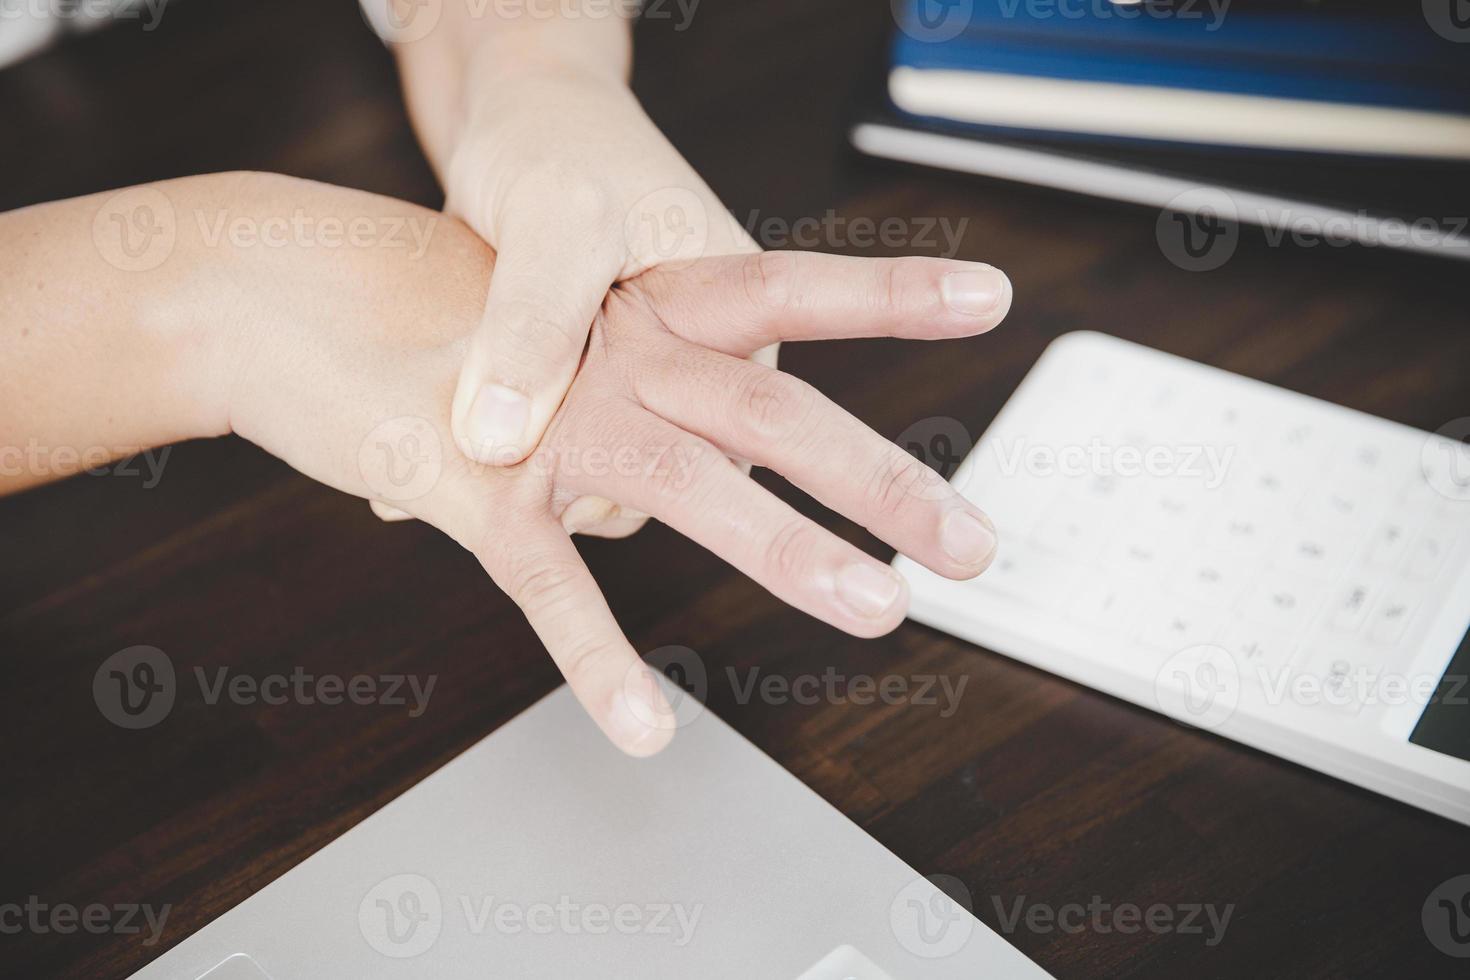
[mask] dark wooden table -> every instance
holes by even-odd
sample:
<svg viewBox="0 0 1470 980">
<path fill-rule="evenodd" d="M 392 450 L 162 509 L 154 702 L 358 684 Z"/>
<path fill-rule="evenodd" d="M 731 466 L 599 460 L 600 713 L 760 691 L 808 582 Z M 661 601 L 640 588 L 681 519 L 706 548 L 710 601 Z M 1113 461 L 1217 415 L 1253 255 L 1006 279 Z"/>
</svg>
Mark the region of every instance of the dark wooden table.
<svg viewBox="0 0 1470 980">
<path fill-rule="evenodd" d="M 159 946 L 138 935 L 0 935 L 0 975 L 124 976 L 262 887 L 553 688 L 560 679 L 520 616 L 461 549 L 423 525 L 382 526 L 361 503 L 314 484 L 240 440 L 176 447 L 156 487 L 140 476 L 85 477 L 0 501 L 0 787 L 0 901 L 171 906 Z M 951 718 L 935 707 L 739 703 L 726 683 L 711 685 L 712 708 L 915 868 L 960 878 L 989 926 L 1015 903 L 1234 904 L 1225 940 L 1209 948 L 1201 935 L 1015 929 L 1009 940 L 1058 977 L 1465 977 L 1467 963 L 1438 953 L 1420 925 L 1422 903 L 1441 880 L 1470 870 L 1470 832 L 1449 822 L 1171 722 L 912 624 L 878 641 L 857 642 L 794 612 L 666 528 L 650 527 L 632 541 L 583 544 L 635 646 L 693 646 L 722 678 L 727 665 L 793 677 L 835 666 L 846 674 L 969 676 L 968 690 Z M 787 348 L 783 362 L 891 437 L 919 419 L 948 415 L 980 433 L 1048 341 L 1068 329 L 1097 328 L 1426 429 L 1470 413 L 1470 340 L 1464 267 L 1361 248 L 1275 248 L 1248 231 L 1224 268 L 1192 274 L 1170 264 L 1155 241 L 1155 212 L 1003 184 L 880 164 L 847 149 L 844 122 L 891 22 L 884 0 L 705 0 L 687 31 L 666 20 L 641 26 L 637 86 L 652 114 L 739 217 L 968 217 L 961 255 L 1001 264 L 1016 283 L 1014 314 L 996 334 L 937 347 L 877 341 Z M 241 167 L 281 171 L 438 205 L 440 195 L 408 129 L 389 56 L 364 28 L 352 0 L 193 0 L 169 7 L 158 31 L 119 27 L 0 73 L 0 207 L 6 208 L 163 177 Z M 393 706 L 239 706 L 182 695 L 164 724 L 134 732 L 110 725 L 92 699 L 92 676 L 107 655 L 138 643 L 162 648 L 180 670 L 438 675 L 438 688 L 421 718 Z M 822 512 L 819 519 L 887 558 L 879 544 Z M 760 477 L 810 514 L 820 511 L 779 481 Z"/>
</svg>

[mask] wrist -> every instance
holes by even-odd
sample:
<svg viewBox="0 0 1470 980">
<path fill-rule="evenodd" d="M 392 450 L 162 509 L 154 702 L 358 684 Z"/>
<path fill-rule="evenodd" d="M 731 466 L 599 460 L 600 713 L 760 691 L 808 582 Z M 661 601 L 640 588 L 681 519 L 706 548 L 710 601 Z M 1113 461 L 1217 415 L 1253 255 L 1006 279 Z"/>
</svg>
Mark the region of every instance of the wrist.
<svg viewBox="0 0 1470 980">
<path fill-rule="evenodd" d="M 627 89 L 631 72 L 631 32 L 628 18 L 611 9 L 581 10 L 575 0 L 562 0 L 560 16 L 535 16 L 526 6 L 484 4 L 478 16 L 464 3 L 446 2 L 435 30 L 419 41 L 392 45 L 399 64 L 411 117 L 426 152 L 442 179 L 446 158 L 471 120 L 482 114 L 485 103 L 503 91 L 553 81 L 563 84 L 581 84 L 589 90 Z"/>
<path fill-rule="evenodd" d="M 552 78 L 585 82 L 595 86 L 628 88 L 631 77 L 631 48 L 625 45 L 587 43 L 590 39 L 547 30 L 541 32 L 529 31 L 490 35 L 465 50 L 462 56 L 467 89 L 474 90 L 487 86 L 514 86 L 525 79 Z"/>
<path fill-rule="evenodd" d="M 434 164 L 446 189 L 446 210 L 463 217 L 492 242 L 487 218 L 495 201 L 519 178 L 551 177 L 557 173 L 578 173 L 588 189 L 606 185 L 633 186 L 633 182 L 620 178 L 632 165 L 645 174 L 660 171 L 674 154 L 643 111 L 632 91 L 619 83 L 607 83 L 595 75 L 552 65 L 533 68 L 525 65 L 515 77 L 495 73 L 470 77 L 461 108 L 447 134 Z M 595 160 L 586 148 L 592 146 L 601 148 Z"/>
<path fill-rule="evenodd" d="M 622 67 L 580 57 L 560 46 L 534 46 L 520 47 L 493 41 L 479 46 L 465 62 L 458 102 L 455 136 L 460 139 L 464 133 L 518 113 L 562 115 L 562 106 L 600 106 L 599 112 L 641 111 Z"/>
</svg>

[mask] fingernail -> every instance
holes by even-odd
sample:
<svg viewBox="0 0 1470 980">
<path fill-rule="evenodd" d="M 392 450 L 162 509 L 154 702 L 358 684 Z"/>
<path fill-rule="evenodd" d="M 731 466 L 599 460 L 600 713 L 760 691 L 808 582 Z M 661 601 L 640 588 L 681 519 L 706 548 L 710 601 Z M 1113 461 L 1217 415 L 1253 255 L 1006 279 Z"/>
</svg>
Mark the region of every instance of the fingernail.
<svg viewBox="0 0 1470 980">
<path fill-rule="evenodd" d="M 901 583 L 896 574 L 885 568 L 881 570 L 864 563 L 850 563 L 840 570 L 836 577 L 836 588 L 839 598 L 860 616 L 876 618 L 890 610 L 899 597 L 901 590 Z"/>
<path fill-rule="evenodd" d="M 947 555 L 956 562 L 966 565 L 977 565 L 991 556 L 997 546 L 997 538 L 993 528 L 976 516 L 964 510 L 954 510 L 944 519 L 941 529 L 941 544 Z"/>
<path fill-rule="evenodd" d="M 522 393 L 498 384 L 484 384 L 477 394 L 467 417 L 466 433 L 475 456 L 485 461 L 498 450 L 518 443 L 524 432 L 529 418 L 530 400 Z"/>
<path fill-rule="evenodd" d="M 656 692 L 651 682 L 646 685 L 631 679 L 614 697 L 608 720 L 609 734 L 621 750 L 631 755 L 642 756 L 654 754 L 666 745 L 678 723 L 674 713 L 660 693 Z M 646 686 L 652 693 L 640 690 Z"/>
<path fill-rule="evenodd" d="M 998 269 L 985 265 L 971 270 L 957 271 L 946 274 L 941 281 L 941 291 L 944 302 L 952 311 L 965 315 L 983 315 L 994 311 L 1010 288 L 1008 278 Z"/>
</svg>

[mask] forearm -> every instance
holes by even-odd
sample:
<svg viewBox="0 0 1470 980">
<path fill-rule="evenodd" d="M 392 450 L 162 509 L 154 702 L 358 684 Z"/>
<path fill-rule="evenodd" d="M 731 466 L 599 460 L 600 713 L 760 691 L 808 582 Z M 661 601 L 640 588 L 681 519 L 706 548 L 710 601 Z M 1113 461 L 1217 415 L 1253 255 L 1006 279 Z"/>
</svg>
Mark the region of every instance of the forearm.
<svg viewBox="0 0 1470 980">
<path fill-rule="evenodd" d="M 213 342 L 202 315 L 187 315 L 193 250 L 179 241 L 157 268 L 145 268 L 168 250 L 166 235 L 178 222 L 159 208 L 160 192 L 135 189 L 120 197 L 107 193 L 41 205 L 0 215 L 4 286 L 0 293 L 0 492 L 8 492 L 85 470 L 140 450 L 220 431 L 221 421 L 210 353 Z M 168 195 L 187 205 L 200 189 L 183 180 L 168 185 Z"/>
<path fill-rule="evenodd" d="M 525 78 L 574 78 L 604 89 L 623 89 L 631 69 L 631 21 L 637 10 L 636 0 L 445 0 L 438 21 L 423 38 L 392 44 L 400 66 L 407 103 L 427 156 L 442 177 L 461 132 L 506 88 Z"/>
<path fill-rule="evenodd" d="M 0 215 L 0 448 L 0 493 L 89 469 L 131 452 L 192 438 L 238 431 L 325 482 L 360 494 L 362 490 L 317 464 L 331 438 L 321 407 L 339 393 L 324 380 L 318 355 L 324 336 L 354 337 L 342 374 L 372 366 L 366 360 L 380 331 L 411 322 L 428 341 L 450 345 L 475 322 L 493 256 L 467 229 L 442 215 L 392 199 L 275 175 L 219 173 L 53 203 Z"/>
</svg>

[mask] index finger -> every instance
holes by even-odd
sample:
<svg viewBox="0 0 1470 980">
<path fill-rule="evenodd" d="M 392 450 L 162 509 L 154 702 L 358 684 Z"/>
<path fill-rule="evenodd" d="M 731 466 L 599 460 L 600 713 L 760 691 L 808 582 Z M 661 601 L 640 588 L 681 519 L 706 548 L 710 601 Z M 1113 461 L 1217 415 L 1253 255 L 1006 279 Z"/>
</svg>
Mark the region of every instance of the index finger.
<svg viewBox="0 0 1470 980">
<path fill-rule="evenodd" d="M 754 254 L 709 257 L 681 269 L 654 269 L 632 281 L 653 301 L 654 308 L 669 330 L 698 345 L 742 357 L 779 341 L 890 337 L 931 340 L 969 336 L 988 331 L 998 324 L 1008 312 L 1014 290 L 1003 272 L 984 263 L 921 257 L 877 259 L 792 251 L 773 251 Z"/>
</svg>

